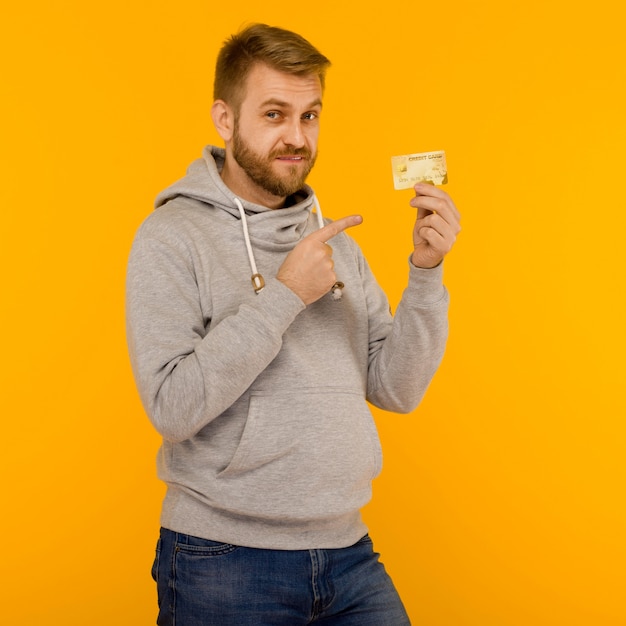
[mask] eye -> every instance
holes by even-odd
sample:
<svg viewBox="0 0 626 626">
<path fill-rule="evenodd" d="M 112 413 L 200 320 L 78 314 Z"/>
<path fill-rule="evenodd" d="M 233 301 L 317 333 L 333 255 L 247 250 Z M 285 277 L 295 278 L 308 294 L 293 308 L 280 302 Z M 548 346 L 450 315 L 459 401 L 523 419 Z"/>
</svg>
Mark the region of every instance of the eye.
<svg viewBox="0 0 626 626">
<path fill-rule="evenodd" d="M 318 114 L 315 112 L 308 112 L 303 115 L 303 119 L 311 121 L 316 119 L 318 118 Z"/>
<path fill-rule="evenodd" d="M 268 119 L 275 120 L 279 119 L 280 115 L 281 114 L 277 111 L 270 111 L 265 114 Z"/>
</svg>

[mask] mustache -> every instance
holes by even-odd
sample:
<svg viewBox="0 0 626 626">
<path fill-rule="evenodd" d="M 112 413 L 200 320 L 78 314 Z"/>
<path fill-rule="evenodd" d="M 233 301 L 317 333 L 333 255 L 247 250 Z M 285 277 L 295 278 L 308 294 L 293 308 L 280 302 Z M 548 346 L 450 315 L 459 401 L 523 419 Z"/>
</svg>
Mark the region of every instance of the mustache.
<svg viewBox="0 0 626 626">
<path fill-rule="evenodd" d="M 276 150 L 270 153 L 270 158 L 273 159 L 278 157 L 291 156 L 301 156 L 311 160 L 312 152 L 307 147 L 297 148 L 298 149 L 291 148 L 287 148 L 280 150 Z"/>
</svg>

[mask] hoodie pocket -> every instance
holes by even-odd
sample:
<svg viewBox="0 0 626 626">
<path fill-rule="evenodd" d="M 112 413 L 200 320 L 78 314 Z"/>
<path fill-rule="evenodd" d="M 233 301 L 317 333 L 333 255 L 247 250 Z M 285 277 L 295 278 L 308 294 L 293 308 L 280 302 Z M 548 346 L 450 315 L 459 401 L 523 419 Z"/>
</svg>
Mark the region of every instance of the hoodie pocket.
<svg viewBox="0 0 626 626">
<path fill-rule="evenodd" d="M 381 466 L 381 451 L 375 425 L 369 408 L 360 393 L 333 388 L 273 393 L 253 392 L 250 399 L 247 421 L 239 444 L 228 466 L 219 474 L 220 478 L 250 478 L 254 474 L 266 481 L 265 486 L 272 484 L 283 489 L 286 482 L 297 482 L 302 486 L 323 482 L 360 483 L 364 486 L 379 473 Z"/>
</svg>

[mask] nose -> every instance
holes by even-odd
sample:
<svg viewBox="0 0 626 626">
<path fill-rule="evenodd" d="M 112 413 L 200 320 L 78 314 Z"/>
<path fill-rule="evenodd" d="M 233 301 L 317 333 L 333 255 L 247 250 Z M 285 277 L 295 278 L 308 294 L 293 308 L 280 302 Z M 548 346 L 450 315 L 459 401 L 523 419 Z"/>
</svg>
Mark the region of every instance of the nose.
<svg viewBox="0 0 626 626">
<path fill-rule="evenodd" d="M 285 129 L 285 133 L 283 137 L 284 143 L 295 148 L 302 148 L 305 144 L 305 139 L 301 120 L 298 118 L 291 121 L 290 122 Z"/>
</svg>

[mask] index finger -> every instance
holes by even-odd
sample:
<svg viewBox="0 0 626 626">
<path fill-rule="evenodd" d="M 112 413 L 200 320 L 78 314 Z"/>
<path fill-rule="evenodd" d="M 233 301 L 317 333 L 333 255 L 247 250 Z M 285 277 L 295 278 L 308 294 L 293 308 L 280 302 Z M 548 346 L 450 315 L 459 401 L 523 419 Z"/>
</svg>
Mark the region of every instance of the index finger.
<svg viewBox="0 0 626 626">
<path fill-rule="evenodd" d="M 363 220 L 362 216 L 358 215 L 351 215 L 336 220 L 326 225 L 308 236 L 308 237 L 324 243 L 333 237 L 347 229 L 347 228 L 361 224 Z"/>
</svg>

